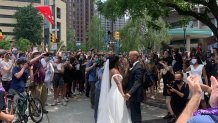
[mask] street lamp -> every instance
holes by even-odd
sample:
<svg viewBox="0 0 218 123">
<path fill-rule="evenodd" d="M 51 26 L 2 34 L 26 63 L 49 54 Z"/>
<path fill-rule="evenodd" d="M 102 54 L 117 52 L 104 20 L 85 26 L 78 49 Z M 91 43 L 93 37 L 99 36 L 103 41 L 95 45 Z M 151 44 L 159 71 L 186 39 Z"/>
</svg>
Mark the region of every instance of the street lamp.
<svg viewBox="0 0 218 123">
<path fill-rule="evenodd" d="M 184 36 L 184 47 L 186 44 L 186 33 L 187 27 L 185 26 L 183 26 Z"/>
</svg>

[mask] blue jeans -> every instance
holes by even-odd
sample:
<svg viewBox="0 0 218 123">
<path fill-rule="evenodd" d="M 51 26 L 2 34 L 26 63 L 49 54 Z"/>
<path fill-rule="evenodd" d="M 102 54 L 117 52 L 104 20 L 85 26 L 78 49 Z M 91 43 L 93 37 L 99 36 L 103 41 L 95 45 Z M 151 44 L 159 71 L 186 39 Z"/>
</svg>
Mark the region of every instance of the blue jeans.
<svg viewBox="0 0 218 123">
<path fill-rule="evenodd" d="M 100 90 L 99 89 L 95 89 L 95 102 L 94 113 L 95 123 L 97 123 L 98 107 L 100 95 Z"/>
</svg>

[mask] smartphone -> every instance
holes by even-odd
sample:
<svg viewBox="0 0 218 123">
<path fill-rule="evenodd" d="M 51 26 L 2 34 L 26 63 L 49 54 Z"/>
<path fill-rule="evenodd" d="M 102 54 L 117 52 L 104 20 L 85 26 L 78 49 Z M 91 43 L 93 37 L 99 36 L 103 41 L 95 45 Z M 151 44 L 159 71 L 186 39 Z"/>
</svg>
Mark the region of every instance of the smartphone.
<svg viewBox="0 0 218 123">
<path fill-rule="evenodd" d="M 187 74 L 187 77 L 191 75 L 190 74 L 189 72 L 185 73 Z"/>
</svg>

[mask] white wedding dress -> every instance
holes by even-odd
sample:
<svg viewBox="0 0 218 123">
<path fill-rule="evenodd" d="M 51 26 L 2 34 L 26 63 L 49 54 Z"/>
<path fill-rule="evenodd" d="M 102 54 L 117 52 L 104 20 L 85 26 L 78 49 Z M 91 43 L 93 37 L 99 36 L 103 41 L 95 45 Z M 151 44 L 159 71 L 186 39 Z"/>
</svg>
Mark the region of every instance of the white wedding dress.
<svg viewBox="0 0 218 123">
<path fill-rule="evenodd" d="M 111 81 L 107 80 L 109 78 L 109 75 L 106 75 L 105 72 L 107 69 L 105 66 L 105 70 L 103 74 L 102 85 L 101 89 L 104 89 L 102 93 L 101 91 L 99 106 L 97 123 L 132 123 L 131 120 L 129 113 L 127 109 L 126 103 L 117 86 L 114 80 L 114 77 L 117 76 L 121 79 L 119 79 L 120 81 L 118 82 L 122 82 L 123 78 L 120 74 L 116 74 L 111 77 Z M 110 83 L 107 84 L 107 81 L 108 81 L 111 82 Z M 111 83 L 111 86 L 111 87 L 109 86 L 110 84 Z M 107 78 L 106 80 L 104 79 Z M 105 85 L 106 82 L 106 86 Z M 109 73 L 109 70 L 108 71 Z M 107 87 L 108 86 L 110 87 Z"/>
</svg>

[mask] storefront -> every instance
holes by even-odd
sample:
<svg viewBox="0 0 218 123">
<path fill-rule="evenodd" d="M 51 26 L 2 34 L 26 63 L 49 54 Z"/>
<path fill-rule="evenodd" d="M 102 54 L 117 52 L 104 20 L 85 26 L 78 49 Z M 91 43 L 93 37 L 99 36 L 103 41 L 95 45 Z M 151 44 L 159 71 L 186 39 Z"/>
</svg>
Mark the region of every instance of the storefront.
<svg viewBox="0 0 218 123">
<path fill-rule="evenodd" d="M 185 29 L 181 28 L 176 28 L 174 29 L 170 29 L 168 32 L 168 33 L 171 37 L 171 46 L 178 47 L 176 48 L 180 47 L 179 48 L 183 47 L 184 48 L 188 51 L 193 47 L 197 47 L 199 43 L 201 43 L 203 47 L 202 48 L 206 50 L 207 50 L 207 39 L 212 36 L 212 31 L 209 29 L 203 29 L 189 28 Z M 173 42 L 177 42 L 178 43 L 173 43 Z"/>
</svg>

